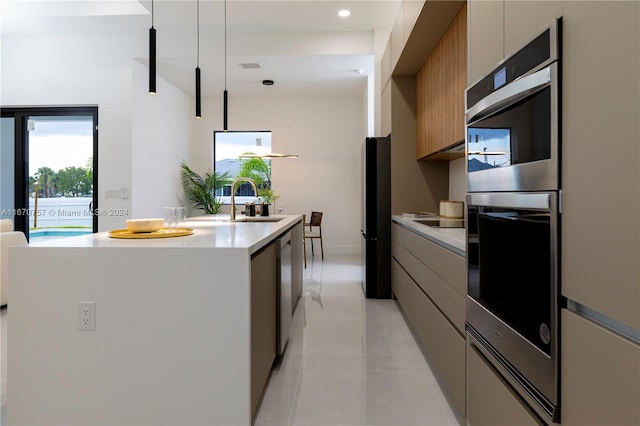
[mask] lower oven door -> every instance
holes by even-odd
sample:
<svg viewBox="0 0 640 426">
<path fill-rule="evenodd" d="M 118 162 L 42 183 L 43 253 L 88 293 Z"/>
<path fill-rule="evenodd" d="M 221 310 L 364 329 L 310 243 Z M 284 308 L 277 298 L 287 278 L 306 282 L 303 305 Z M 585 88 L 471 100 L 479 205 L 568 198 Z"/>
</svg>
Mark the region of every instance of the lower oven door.
<svg viewBox="0 0 640 426">
<path fill-rule="evenodd" d="M 558 404 L 558 291 L 557 257 L 558 251 L 558 227 L 557 192 L 540 192 L 536 193 L 476 193 L 467 195 L 468 221 L 467 252 L 468 278 L 468 296 L 466 306 L 467 331 L 491 356 L 490 360 L 509 372 L 512 380 L 521 385 L 521 390 L 531 396 L 547 414 L 554 417 Z"/>
</svg>

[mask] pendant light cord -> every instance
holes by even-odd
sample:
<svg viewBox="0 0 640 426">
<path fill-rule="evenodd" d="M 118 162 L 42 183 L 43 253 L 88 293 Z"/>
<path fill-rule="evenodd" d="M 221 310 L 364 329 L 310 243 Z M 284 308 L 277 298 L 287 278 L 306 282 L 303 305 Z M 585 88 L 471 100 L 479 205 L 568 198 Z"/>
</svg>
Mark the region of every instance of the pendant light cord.
<svg viewBox="0 0 640 426">
<path fill-rule="evenodd" d="M 224 57 L 225 77 L 224 81 L 225 91 L 227 88 L 227 1 L 225 0 L 224 3 Z"/>
<path fill-rule="evenodd" d="M 201 71 L 199 66 L 200 50 L 200 14 L 199 1 L 201 0 L 196 0 L 197 12 L 197 64 L 195 70 L 195 114 L 196 118 L 202 118 L 201 107 Z"/>
<path fill-rule="evenodd" d="M 152 0 L 151 16 L 152 18 L 151 28 L 149 30 L 149 87 L 148 91 L 151 95 L 156 93 L 156 31 L 154 27 L 154 1 Z"/>
<path fill-rule="evenodd" d="M 227 79 L 227 0 L 224 0 L 224 80 L 223 103 L 223 131 L 228 131 L 228 102 Z"/>
<path fill-rule="evenodd" d="M 199 10 L 199 0 L 197 0 L 197 67 L 199 67 L 199 61 L 200 43 L 200 29 Z"/>
</svg>

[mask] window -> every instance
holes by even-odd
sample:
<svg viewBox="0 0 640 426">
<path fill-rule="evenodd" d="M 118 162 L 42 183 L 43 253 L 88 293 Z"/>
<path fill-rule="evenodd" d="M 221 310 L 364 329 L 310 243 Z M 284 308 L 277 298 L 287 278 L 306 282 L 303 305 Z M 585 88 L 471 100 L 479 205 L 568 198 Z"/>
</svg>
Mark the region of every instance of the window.
<svg viewBox="0 0 640 426">
<path fill-rule="evenodd" d="M 271 160 L 267 158 L 261 158 L 257 156 L 271 154 L 271 131 L 215 131 L 213 136 L 214 144 L 213 154 L 214 172 L 221 174 L 226 173 L 229 179 L 233 180 L 239 177 L 248 177 L 255 181 L 262 196 L 271 188 Z M 238 186 L 236 193 L 236 204 L 254 201 L 256 197 L 249 183 L 244 183 Z M 217 193 L 221 198 L 224 204 L 230 204 L 231 189 L 229 185 Z M 243 155 L 256 155 L 252 158 L 242 158 Z"/>
</svg>

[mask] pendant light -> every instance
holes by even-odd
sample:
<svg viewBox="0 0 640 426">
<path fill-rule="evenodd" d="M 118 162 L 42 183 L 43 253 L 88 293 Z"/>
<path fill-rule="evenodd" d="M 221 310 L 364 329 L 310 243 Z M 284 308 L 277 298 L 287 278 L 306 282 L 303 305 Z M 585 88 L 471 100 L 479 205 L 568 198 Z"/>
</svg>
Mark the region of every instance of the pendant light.
<svg viewBox="0 0 640 426">
<path fill-rule="evenodd" d="M 228 103 L 227 80 L 227 2 L 228 1 L 224 0 L 224 81 L 223 104 L 223 131 L 228 131 Z"/>
<path fill-rule="evenodd" d="M 238 156 L 238 158 L 243 158 L 247 159 L 252 158 L 265 158 L 269 159 L 276 158 L 299 158 L 299 155 L 295 154 L 286 154 L 274 153 L 270 153 L 268 154 L 243 154 Z"/>
<path fill-rule="evenodd" d="M 239 155 L 238 158 L 244 159 L 259 158 L 267 159 L 280 158 L 299 158 L 299 155 L 295 154 L 285 154 L 274 152 L 264 154 L 252 154 L 248 153 Z M 258 144 L 258 138 L 256 141 L 256 146 L 262 146 Z M 274 139 L 272 135 L 272 142 Z"/>
<path fill-rule="evenodd" d="M 199 52 L 200 48 L 199 39 L 200 34 L 199 7 L 199 0 L 196 1 L 197 7 L 197 64 L 195 70 L 195 114 L 196 118 L 201 118 L 201 73 L 199 65 Z"/>
<path fill-rule="evenodd" d="M 156 31 L 154 27 L 154 1 L 152 0 L 151 5 L 151 9 L 152 24 L 149 30 L 149 88 L 148 90 L 149 94 L 156 94 Z"/>
</svg>

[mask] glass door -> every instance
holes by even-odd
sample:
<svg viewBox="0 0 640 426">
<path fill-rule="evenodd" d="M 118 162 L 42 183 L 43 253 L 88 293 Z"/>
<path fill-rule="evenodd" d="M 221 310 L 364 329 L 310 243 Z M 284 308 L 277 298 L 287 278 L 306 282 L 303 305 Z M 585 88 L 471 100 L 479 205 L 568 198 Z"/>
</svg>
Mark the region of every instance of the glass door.
<svg viewBox="0 0 640 426">
<path fill-rule="evenodd" d="M 14 185 L 15 179 L 15 169 L 14 165 L 15 159 L 15 129 L 14 118 L 2 116 L 0 124 L 0 219 L 10 219 L 15 223 Z"/>
<path fill-rule="evenodd" d="M 97 204 L 97 107 L 47 107 L 41 108 L 2 108 L 3 123 L 10 129 L 13 121 L 13 154 L 4 145 L 11 145 L 9 131 L 2 131 L 3 154 L 7 151 L 7 158 L 13 157 L 13 182 L 4 181 L 5 164 L 12 162 L 2 156 L 2 207 L 9 202 L 9 196 L 4 196 L 4 192 L 13 190 L 13 206 L 3 213 L 13 213 L 15 229 L 23 232 L 31 242 L 97 232 L 98 227 L 96 211 Z"/>
<path fill-rule="evenodd" d="M 93 180 L 93 116 L 27 116 L 26 142 L 28 146 L 28 206 L 29 233 L 31 241 L 37 241 L 79 235 L 93 232 L 94 215 L 92 210 L 94 189 Z"/>
</svg>

